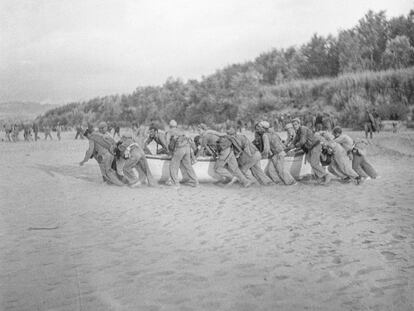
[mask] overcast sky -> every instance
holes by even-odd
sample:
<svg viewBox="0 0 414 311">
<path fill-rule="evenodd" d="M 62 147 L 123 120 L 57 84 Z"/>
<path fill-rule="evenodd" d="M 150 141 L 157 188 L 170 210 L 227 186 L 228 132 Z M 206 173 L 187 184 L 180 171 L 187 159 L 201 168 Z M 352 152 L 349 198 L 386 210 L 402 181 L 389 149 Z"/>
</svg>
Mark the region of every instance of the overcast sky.
<svg viewBox="0 0 414 311">
<path fill-rule="evenodd" d="M 414 5 L 414 0 L 202 0 L 0 0 L 0 102 L 13 100 L 34 101 L 45 103 L 62 103 L 117 93 L 131 93 L 137 86 L 160 85 L 170 76 L 181 78 L 185 81 L 207 75 L 229 64 L 251 60 L 263 52 L 276 48 L 282 48 L 307 42 L 315 32 L 322 35 L 337 34 L 338 30 L 353 27 L 368 10 L 386 10 L 388 17 L 407 14 Z"/>
</svg>

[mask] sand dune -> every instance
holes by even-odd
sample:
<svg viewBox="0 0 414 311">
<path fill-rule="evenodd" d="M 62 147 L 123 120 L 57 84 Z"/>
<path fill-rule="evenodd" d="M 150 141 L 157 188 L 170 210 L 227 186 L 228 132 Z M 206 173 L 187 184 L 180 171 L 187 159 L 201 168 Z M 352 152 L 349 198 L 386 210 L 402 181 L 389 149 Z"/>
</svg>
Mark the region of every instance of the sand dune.
<svg viewBox="0 0 414 311">
<path fill-rule="evenodd" d="M 414 310 L 414 252 L 414 154 L 413 133 L 381 133 L 369 147 L 370 158 L 381 175 L 381 179 L 368 181 L 359 186 L 334 181 L 328 186 L 318 186 L 311 182 L 292 187 L 283 186 L 240 188 L 236 185 L 226 190 L 207 183 L 197 188 L 183 187 L 178 190 L 165 187 L 130 189 L 102 185 L 97 164 L 90 160 L 84 167 L 77 166 L 87 147 L 87 141 L 73 141 L 70 133 L 65 133 L 64 140 L 33 143 L 1 144 L 0 155 L 2 164 L 0 186 L 0 310 Z M 356 137 L 363 133 L 351 133 Z"/>
</svg>

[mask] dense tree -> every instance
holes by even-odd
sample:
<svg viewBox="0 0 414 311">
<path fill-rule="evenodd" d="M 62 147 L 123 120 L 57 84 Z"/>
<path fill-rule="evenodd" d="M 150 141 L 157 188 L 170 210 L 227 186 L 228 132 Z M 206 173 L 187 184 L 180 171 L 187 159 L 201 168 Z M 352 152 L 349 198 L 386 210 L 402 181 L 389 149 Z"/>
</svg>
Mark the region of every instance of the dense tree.
<svg viewBox="0 0 414 311">
<path fill-rule="evenodd" d="M 388 21 L 383 11 L 377 12 L 369 11 L 353 28 L 340 31 L 337 37 L 314 34 L 310 41 L 299 47 L 290 47 L 286 49 L 273 49 L 260 55 L 254 60 L 239 64 L 233 64 L 199 80 L 190 80 L 186 82 L 176 78 L 170 78 L 161 86 L 138 87 L 131 95 L 115 95 L 95 98 L 86 102 L 74 103 L 52 110 L 39 117 L 39 121 L 52 123 L 59 122 L 74 125 L 87 122 L 96 123 L 102 120 L 123 124 L 156 122 L 164 125 L 172 118 L 183 124 L 206 123 L 222 123 L 228 120 L 247 120 L 268 113 L 274 114 L 279 111 L 293 109 L 319 109 L 328 105 L 347 115 L 342 122 L 353 122 L 356 116 L 352 114 L 356 106 L 377 104 L 383 107 L 396 103 L 401 105 L 400 112 L 414 101 L 412 75 L 402 71 L 401 75 L 387 73 L 391 78 L 378 84 L 369 77 L 373 76 L 381 82 L 382 75 L 375 76 L 372 72 L 387 69 L 405 68 L 414 65 L 414 10 L 406 16 L 393 17 Z M 349 76 L 356 74 L 358 78 L 338 79 L 344 83 L 335 84 L 330 81 L 342 74 Z M 347 92 L 352 89 L 347 83 L 353 83 L 358 80 L 358 93 L 351 97 Z M 401 96 L 392 91 L 396 88 L 401 91 Z"/>
<path fill-rule="evenodd" d="M 397 36 L 387 42 L 386 50 L 383 55 L 383 63 L 385 68 L 391 68 L 396 69 L 403 68 L 408 66 L 414 54 L 414 48 L 410 44 L 409 38 L 405 36 Z"/>
<path fill-rule="evenodd" d="M 334 76 L 338 74 L 338 64 L 336 48 L 336 40 L 330 36 L 326 39 L 321 36 L 314 34 L 310 42 L 302 47 L 301 51 L 304 56 L 306 60 L 299 68 L 300 73 L 303 78 L 310 78 L 326 76 Z"/>
<path fill-rule="evenodd" d="M 411 10 L 409 14 L 406 16 L 402 16 L 391 18 L 389 22 L 389 37 L 392 39 L 396 37 L 397 36 L 401 36 L 401 35 L 405 36 L 409 38 L 410 44 L 412 46 L 414 46 L 414 10 Z"/>
<path fill-rule="evenodd" d="M 389 25 L 385 15 L 385 12 L 383 11 L 376 13 L 370 10 L 359 22 L 360 23 L 356 26 L 356 30 L 360 41 L 362 53 L 362 57 L 367 60 L 370 70 L 377 70 L 381 67 L 382 59 L 382 55 L 386 47 L 386 43 L 389 36 Z"/>
</svg>

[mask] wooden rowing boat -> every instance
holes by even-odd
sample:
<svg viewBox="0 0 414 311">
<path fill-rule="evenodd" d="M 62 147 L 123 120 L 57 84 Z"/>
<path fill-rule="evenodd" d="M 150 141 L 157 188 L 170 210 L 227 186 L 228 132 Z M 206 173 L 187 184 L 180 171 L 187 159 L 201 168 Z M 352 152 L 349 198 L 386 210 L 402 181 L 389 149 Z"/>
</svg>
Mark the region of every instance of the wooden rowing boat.
<svg viewBox="0 0 414 311">
<path fill-rule="evenodd" d="M 167 155 L 146 155 L 147 160 L 152 173 L 155 179 L 164 182 L 169 178 L 169 166 L 171 161 L 171 157 Z M 307 176 L 311 175 L 312 171 L 309 163 L 305 161 L 305 157 L 303 153 L 299 153 L 292 157 L 285 157 L 285 165 L 295 179 L 301 179 Z M 210 182 L 217 181 L 219 178 L 214 170 L 215 160 L 211 157 L 199 157 L 193 167 L 200 182 Z M 261 165 L 263 170 L 267 172 L 269 164 L 269 159 L 261 159 Z M 179 173 L 179 178 L 182 179 L 181 172 Z"/>
</svg>

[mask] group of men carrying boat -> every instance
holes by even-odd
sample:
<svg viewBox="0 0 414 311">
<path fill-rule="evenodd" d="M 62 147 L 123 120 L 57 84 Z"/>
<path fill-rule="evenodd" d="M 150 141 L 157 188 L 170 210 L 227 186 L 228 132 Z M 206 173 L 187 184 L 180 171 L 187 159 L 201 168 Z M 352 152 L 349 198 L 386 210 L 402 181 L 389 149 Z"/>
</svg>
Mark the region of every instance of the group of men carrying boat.
<svg viewBox="0 0 414 311">
<path fill-rule="evenodd" d="M 130 135 L 122 135 L 117 143 L 108 132 L 108 125 L 104 122 L 99 123 L 98 132 L 89 129 L 83 134 L 89 141 L 89 147 L 84 158 L 80 163 L 81 166 L 91 158 L 95 158 L 99 165 L 104 181 L 112 185 L 136 187 L 145 184 L 152 186 L 156 184 L 145 155 L 151 153 L 148 146 L 153 140 L 157 145 L 156 154 L 168 154 L 171 158 L 169 169 L 169 178 L 165 185 L 177 187 L 184 184 L 195 187 L 199 184 L 193 166 L 198 157 L 210 156 L 215 158 L 214 170 L 218 179 L 216 184 L 229 185 L 238 182 L 244 187 L 248 187 L 255 183 L 262 185 L 270 185 L 281 182 L 286 185 L 295 185 L 297 182 L 285 165 L 285 156 L 293 156 L 299 152 L 305 153 L 306 160 L 312 168 L 314 174 L 319 183 L 326 184 L 330 182 L 331 176 L 328 172 L 338 177 L 344 182 L 353 181 L 357 184 L 367 178 L 376 178 L 377 174 L 371 164 L 367 161 L 363 146 L 364 141 L 354 141 L 347 135 L 343 134 L 340 127 L 335 127 L 332 132 L 314 132 L 306 126 L 302 126 L 300 120 L 296 118 L 286 125 L 287 138 L 284 142 L 267 121 L 259 121 L 255 127 L 255 137 L 252 142 L 244 135 L 231 128 L 224 133 L 212 130 L 202 123 L 198 127 L 198 135 L 192 138 L 179 128 L 173 119 L 169 124 L 169 130 L 165 133 L 160 132 L 156 126 L 151 126 L 146 140 L 135 139 Z M 260 162 L 262 158 L 269 158 L 269 164 L 265 172 L 262 168 Z M 180 169 L 183 177 L 181 181 L 177 178 Z M 323 166 L 328 166 L 328 170 Z"/>
</svg>

